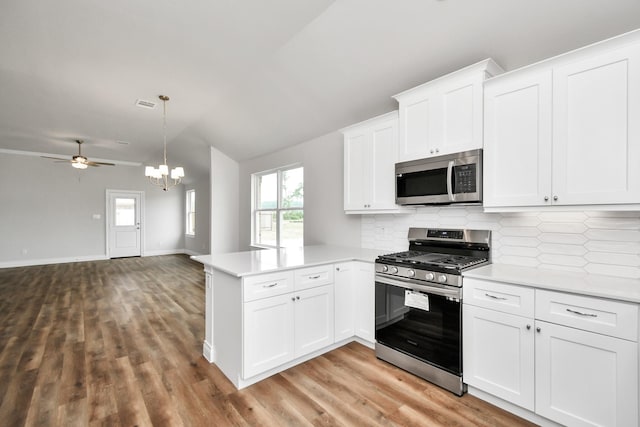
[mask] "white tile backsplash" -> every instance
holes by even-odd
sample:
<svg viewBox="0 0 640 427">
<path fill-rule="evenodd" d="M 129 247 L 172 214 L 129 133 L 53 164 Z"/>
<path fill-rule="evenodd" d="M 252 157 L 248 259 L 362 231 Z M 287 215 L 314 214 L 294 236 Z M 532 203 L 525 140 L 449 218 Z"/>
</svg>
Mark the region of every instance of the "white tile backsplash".
<svg viewBox="0 0 640 427">
<path fill-rule="evenodd" d="M 492 262 L 497 263 L 584 272 L 640 279 L 640 212 L 537 212 L 515 213 L 484 213 L 481 207 L 431 207 L 420 207 L 412 214 L 380 215 L 363 215 L 361 222 L 362 247 L 390 251 L 401 251 L 408 249 L 407 234 L 409 227 L 492 229 Z"/>
</svg>

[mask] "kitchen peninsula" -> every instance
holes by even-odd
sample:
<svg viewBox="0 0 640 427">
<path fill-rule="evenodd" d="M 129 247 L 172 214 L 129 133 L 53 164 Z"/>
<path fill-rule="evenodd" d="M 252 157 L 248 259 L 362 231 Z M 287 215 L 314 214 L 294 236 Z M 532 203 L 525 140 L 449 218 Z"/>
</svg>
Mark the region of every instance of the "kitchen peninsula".
<svg viewBox="0 0 640 427">
<path fill-rule="evenodd" d="M 204 356 L 208 361 L 215 363 L 237 388 L 243 388 L 288 368 L 355 340 L 372 348 L 374 341 L 374 260 L 384 251 L 336 246 L 319 245 L 296 248 L 270 249 L 191 257 L 205 266 L 206 280 L 205 293 L 206 299 Z"/>
</svg>

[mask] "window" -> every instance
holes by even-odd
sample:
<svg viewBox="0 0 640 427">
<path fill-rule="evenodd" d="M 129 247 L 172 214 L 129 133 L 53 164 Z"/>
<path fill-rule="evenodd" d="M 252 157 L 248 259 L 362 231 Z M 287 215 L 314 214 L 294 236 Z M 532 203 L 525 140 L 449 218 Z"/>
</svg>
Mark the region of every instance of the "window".
<svg viewBox="0 0 640 427">
<path fill-rule="evenodd" d="M 196 216 L 195 203 L 195 190 L 188 190 L 186 193 L 186 235 L 195 236 L 195 222 Z"/>
<path fill-rule="evenodd" d="M 259 173 L 253 175 L 253 199 L 252 244 L 257 246 L 270 247 L 298 247 L 303 245 L 303 167 L 297 166 L 291 166 L 275 170 Z"/>
</svg>

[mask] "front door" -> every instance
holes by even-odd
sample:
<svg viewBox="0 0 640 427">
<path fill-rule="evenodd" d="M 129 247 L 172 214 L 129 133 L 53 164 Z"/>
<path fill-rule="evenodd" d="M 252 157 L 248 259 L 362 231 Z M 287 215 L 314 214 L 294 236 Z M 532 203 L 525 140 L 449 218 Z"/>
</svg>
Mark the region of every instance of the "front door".
<svg viewBox="0 0 640 427">
<path fill-rule="evenodd" d="M 142 192 L 125 192 L 107 191 L 108 207 L 108 256 L 111 258 L 141 256 L 141 204 L 143 199 Z"/>
</svg>

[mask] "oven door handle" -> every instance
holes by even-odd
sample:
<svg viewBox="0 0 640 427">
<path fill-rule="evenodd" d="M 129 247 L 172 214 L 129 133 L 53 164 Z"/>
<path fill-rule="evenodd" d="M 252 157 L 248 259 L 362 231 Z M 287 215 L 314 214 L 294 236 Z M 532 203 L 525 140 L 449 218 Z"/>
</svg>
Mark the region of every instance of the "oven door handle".
<svg viewBox="0 0 640 427">
<path fill-rule="evenodd" d="M 375 275 L 375 282 L 389 285 L 422 292 L 447 297 L 459 301 L 461 297 L 461 288 L 457 288 L 452 289 L 434 286 L 407 281 L 395 279 L 379 275 Z"/>
<path fill-rule="evenodd" d="M 452 160 L 448 162 L 447 173 L 447 190 L 448 196 L 450 201 L 455 201 L 455 196 L 453 193 L 453 186 L 452 177 L 453 173 L 454 161 Z"/>
</svg>

